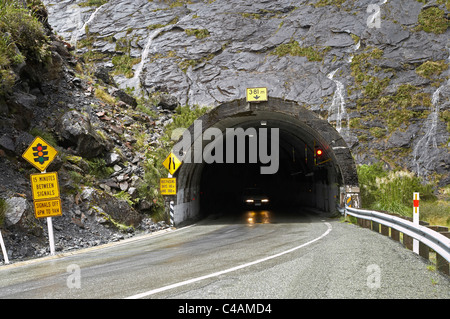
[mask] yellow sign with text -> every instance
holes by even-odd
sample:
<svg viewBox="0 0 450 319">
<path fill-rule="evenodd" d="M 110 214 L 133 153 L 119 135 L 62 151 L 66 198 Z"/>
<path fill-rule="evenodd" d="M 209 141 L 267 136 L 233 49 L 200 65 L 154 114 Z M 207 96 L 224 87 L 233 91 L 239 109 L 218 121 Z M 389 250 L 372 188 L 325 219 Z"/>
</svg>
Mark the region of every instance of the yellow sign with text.
<svg viewBox="0 0 450 319">
<path fill-rule="evenodd" d="M 176 185 L 176 178 L 161 178 L 160 181 L 160 193 L 163 195 L 176 195 L 176 190 L 177 192 Z"/>
<path fill-rule="evenodd" d="M 40 171 L 45 171 L 49 164 L 53 161 L 57 154 L 57 150 L 47 143 L 46 141 L 39 137 L 36 137 L 32 143 L 29 146 L 22 156 L 25 159 L 33 165 Z"/>
<path fill-rule="evenodd" d="M 34 201 L 35 218 L 39 218 L 49 217 L 62 216 L 61 201 L 58 197 L 57 199 L 38 201 Z"/>
<path fill-rule="evenodd" d="M 42 200 L 56 198 L 60 196 L 57 172 L 52 172 L 50 173 L 31 174 L 30 176 L 32 188 L 33 200 L 37 201 L 38 200 Z"/>
<path fill-rule="evenodd" d="M 267 101 L 268 99 L 268 97 L 267 88 L 247 88 L 246 97 L 247 102 L 258 102 Z"/>
</svg>

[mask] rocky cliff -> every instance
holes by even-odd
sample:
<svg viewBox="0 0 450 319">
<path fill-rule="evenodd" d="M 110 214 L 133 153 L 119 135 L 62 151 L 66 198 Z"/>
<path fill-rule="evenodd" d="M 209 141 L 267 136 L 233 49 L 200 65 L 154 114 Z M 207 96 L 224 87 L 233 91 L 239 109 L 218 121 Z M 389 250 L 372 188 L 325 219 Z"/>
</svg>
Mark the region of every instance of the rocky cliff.
<svg viewBox="0 0 450 319">
<path fill-rule="evenodd" d="M 212 106 L 243 97 L 246 87 L 268 87 L 270 96 L 297 101 L 334 124 L 347 141 L 358 163 L 370 163 L 382 160 L 392 168 L 405 168 L 425 178 L 440 181 L 441 186 L 449 183 L 449 67 L 449 1 L 403 0 L 390 1 L 356 0 L 243 1 L 239 0 L 191 1 L 104 0 L 88 7 L 89 1 L 57 1 L 45 0 L 49 13 L 49 20 L 55 31 L 76 47 L 77 54 L 83 55 L 97 66 L 107 68 L 121 88 L 131 87 L 135 92 L 150 95 L 166 92 L 177 98 L 179 104 Z"/>
<path fill-rule="evenodd" d="M 17 260 L 49 254 L 47 227 L 45 218 L 35 219 L 31 191 L 30 174 L 37 173 L 36 169 L 21 156 L 37 135 L 57 149 L 58 155 L 46 170 L 58 172 L 63 215 L 53 218 L 56 252 L 65 251 L 102 244 L 144 232 L 156 231 L 167 227 L 163 218 L 153 214 L 161 212 L 162 201 L 153 183 L 159 176 L 152 177 L 153 163 L 145 154 L 151 148 L 158 149 L 163 148 L 161 137 L 165 124 L 172 122 L 172 112 L 156 105 L 143 112 L 137 110 L 137 100 L 115 86 L 104 87 L 108 74 L 97 71 L 91 75 L 90 66 L 73 53 L 71 45 L 55 34 L 47 22 L 47 12 L 39 1 L 27 1 L 29 7 L 23 8 L 22 2 L 8 1 L 0 5 L 0 103 L 0 225 L 10 260 Z M 162 99 L 164 108 L 174 108 L 169 99 Z"/>
</svg>

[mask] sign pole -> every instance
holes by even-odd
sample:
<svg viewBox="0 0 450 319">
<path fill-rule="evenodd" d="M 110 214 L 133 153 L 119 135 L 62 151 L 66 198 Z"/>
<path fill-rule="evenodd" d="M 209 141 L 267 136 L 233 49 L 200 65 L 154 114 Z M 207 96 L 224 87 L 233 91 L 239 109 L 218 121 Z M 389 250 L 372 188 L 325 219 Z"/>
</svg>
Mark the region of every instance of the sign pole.
<svg viewBox="0 0 450 319">
<path fill-rule="evenodd" d="M 418 192 L 414 192 L 413 197 L 413 223 L 417 225 L 419 225 L 419 194 Z M 413 239 L 413 252 L 419 254 L 419 242 L 417 239 Z"/>
<path fill-rule="evenodd" d="M 55 250 L 54 237 L 53 230 L 52 217 L 48 217 L 46 218 L 47 220 L 48 232 L 50 248 L 50 255 L 55 255 Z M 46 170 L 40 172 L 42 174 L 46 173 Z"/>
<path fill-rule="evenodd" d="M 54 237 L 53 232 L 52 217 L 47 217 L 47 221 L 49 237 L 50 249 L 50 255 L 55 255 L 55 250 Z"/>
<path fill-rule="evenodd" d="M 172 199 L 169 203 L 169 207 L 170 221 L 170 226 L 173 227 L 174 225 L 174 202 Z"/>
<path fill-rule="evenodd" d="M 4 256 L 5 264 L 9 264 L 9 261 L 7 253 L 3 239 L 1 232 L 1 229 L 0 232 L 0 243 L 3 255 Z"/>
</svg>

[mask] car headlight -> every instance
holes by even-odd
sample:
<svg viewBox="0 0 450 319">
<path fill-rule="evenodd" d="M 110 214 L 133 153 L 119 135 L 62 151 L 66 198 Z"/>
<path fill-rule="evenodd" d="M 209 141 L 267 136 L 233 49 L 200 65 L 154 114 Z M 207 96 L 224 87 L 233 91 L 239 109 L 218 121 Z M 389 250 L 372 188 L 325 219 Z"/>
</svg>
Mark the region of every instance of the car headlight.
<svg viewBox="0 0 450 319">
<path fill-rule="evenodd" d="M 252 203 L 255 201 L 252 199 L 247 199 L 246 202 L 248 203 Z"/>
<path fill-rule="evenodd" d="M 269 199 L 262 199 L 261 202 L 265 203 L 269 202 Z"/>
</svg>

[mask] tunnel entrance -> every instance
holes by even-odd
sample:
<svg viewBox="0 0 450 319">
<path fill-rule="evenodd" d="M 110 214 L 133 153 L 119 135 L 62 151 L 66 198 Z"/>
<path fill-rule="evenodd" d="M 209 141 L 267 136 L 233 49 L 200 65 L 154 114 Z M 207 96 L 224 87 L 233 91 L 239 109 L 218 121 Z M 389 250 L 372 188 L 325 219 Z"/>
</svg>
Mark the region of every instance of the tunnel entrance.
<svg viewBox="0 0 450 319">
<path fill-rule="evenodd" d="M 355 164 L 345 141 L 329 123 L 295 102 L 272 98 L 268 101 L 255 104 L 246 103 L 245 99 L 222 104 L 201 117 L 185 132 L 183 142 L 178 142 L 173 151 L 184 163 L 174 175 L 177 179 L 177 192 L 174 216 L 175 225 L 225 211 L 231 212 L 253 205 L 253 208 L 274 207 L 311 207 L 327 212 L 334 212 L 348 190 L 357 191 L 358 182 Z"/>
</svg>

